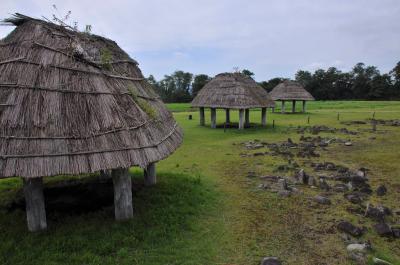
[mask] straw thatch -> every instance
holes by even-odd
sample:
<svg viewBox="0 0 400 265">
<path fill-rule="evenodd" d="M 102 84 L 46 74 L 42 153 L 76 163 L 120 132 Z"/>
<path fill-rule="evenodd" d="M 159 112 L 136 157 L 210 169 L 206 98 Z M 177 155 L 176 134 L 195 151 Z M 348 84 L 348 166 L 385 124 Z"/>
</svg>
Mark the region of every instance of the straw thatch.
<svg viewBox="0 0 400 265">
<path fill-rule="evenodd" d="M 304 88 L 300 83 L 293 81 L 286 80 L 279 84 L 270 92 L 270 96 L 275 100 L 306 100 L 304 101 L 314 100 L 314 97 L 307 91 Z"/>
<path fill-rule="evenodd" d="M 193 107 L 225 108 L 230 109 L 244 109 L 266 107 L 274 107 L 274 102 L 265 90 L 260 86 L 251 78 L 240 73 L 221 73 L 216 76 L 202 88 L 192 102 Z"/>
<path fill-rule="evenodd" d="M 4 39 L 0 41 L 0 178 L 18 176 L 30 178 L 63 174 L 77 174 L 135 165 L 143 167 L 167 157 L 178 147 L 182 140 L 182 132 L 170 113 L 145 79 L 137 65 L 115 42 L 102 37 L 75 31 L 66 27 L 16 14 L 12 18 L 4 20 L 3 24 L 16 25 L 16 29 Z"/>
</svg>

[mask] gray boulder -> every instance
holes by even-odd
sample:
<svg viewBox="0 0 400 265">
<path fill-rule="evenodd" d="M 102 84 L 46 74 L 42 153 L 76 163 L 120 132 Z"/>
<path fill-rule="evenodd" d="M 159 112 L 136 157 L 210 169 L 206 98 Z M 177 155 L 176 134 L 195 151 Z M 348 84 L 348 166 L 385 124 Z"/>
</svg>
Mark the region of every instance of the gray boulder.
<svg viewBox="0 0 400 265">
<path fill-rule="evenodd" d="M 282 265 L 282 264 L 277 257 L 264 257 L 261 262 L 261 265 Z"/>
</svg>

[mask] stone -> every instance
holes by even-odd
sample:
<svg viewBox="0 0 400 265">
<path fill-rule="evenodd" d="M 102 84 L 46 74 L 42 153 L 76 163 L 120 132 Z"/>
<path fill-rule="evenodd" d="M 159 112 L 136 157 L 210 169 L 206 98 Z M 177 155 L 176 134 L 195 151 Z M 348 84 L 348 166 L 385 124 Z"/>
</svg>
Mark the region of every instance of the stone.
<svg viewBox="0 0 400 265">
<path fill-rule="evenodd" d="M 393 264 L 389 262 L 382 259 L 381 259 L 374 257 L 372 261 L 373 261 L 374 264 L 381 265 L 391 265 Z"/>
<path fill-rule="evenodd" d="M 314 201 L 320 204 L 326 205 L 330 205 L 331 204 L 331 200 L 329 198 L 319 195 L 317 195 L 314 197 Z"/>
<path fill-rule="evenodd" d="M 380 185 L 376 190 L 377 197 L 378 196 L 383 196 L 386 194 L 387 190 L 388 189 L 384 186 L 386 185 Z"/>
<path fill-rule="evenodd" d="M 344 195 L 345 199 L 346 199 L 352 203 L 354 204 L 358 204 L 362 202 L 362 198 L 356 193 L 349 193 L 351 194 L 346 194 Z"/>
<path fill-rule="evenodd" d="M 365 231 L 361 228 L 355 226 L 349 222 L 345 221 L 341 221 L 337 226 L 338 230 L 339 230 L 346 233 L 351 235 L 357 237 L 361 236 L 364 232 Z"/>
<path fill-rule="evenodd" d="M 373 205 L 368 203 L 365 213 L 365 216 L 378 221 L 383 221 L 387 215 L 391 215 L 391 213 L 390 209 L 384 206 L 380 205 L 376 207 L 373 207 Z"/>
<path fill-rule="evenodd" d="M 378 223 L 373 226 L 378 235 L 383 236 L 390 236 L 392 235 L 392 231 L 390 227 L 387 223 L 381 222 L 382 223 Z"/>
<path fill-rule="evenodd" d="M 295 176 L 295 179 L 301 183 L 306 184 L 307 184 L 308 177 L 307 176 L 304 170 L 305 169 L 300 169 Z"/>
<path fill-rule="evenodd" d="M 317 184 L 317 183 L 314 177 L 313 176 L 309 176 L 307 182 L 309 186 L 316 186 Z"/>
<path fill-rule="evenodd" d="M 286 179 L 282 178 L 278 180 L 278 182 L 280 190 L 285 191 L 283 190 L 288 190 L 287 182 Z"/>
<path fill-rule="evenodd" d="M 357 265 L 366 265 L 367 263 L 366 264 L 367 260 L 366 257 L 364 253 L 356 252 L 350 252 L 349 254 L 349 258 L 354 261 L 355 261 Z"/>
<path fill-rule="evenodd" d="M 329 191 L 331 189 L 330 185 L 326 182 L 325 178 L 320 178 L 319 185 L 320 189 L 327 191 Z"/>
<path fill-rule="evenodd" d="M 277 257 L 264 257 L 261 262 L 261 265 L 280 265 L 282 264 Z"/>
<path fill-rule="evenodd" d="M 346 248 L 348 252 L 355 252 L 364 253 L 368 252 L 371 248 L 371 246 L 369 242 L 365 242 L 367 243 L 361 243 L 363 244 L 357 243 L 349 244 Z"/>
<path fill-rule="evenodd" d="M 334 185 L 332 189 L 334 190 L 332 191 L 339 192 L 344 192 L 348 191 L 348 186 L 346 184 L 340 183 L 338 183 Z"/>
<path fill-rule="evenodd" d="M 278 196 L 283 197 L 289 197 L 291 195 L 291 191 L 287 190 L 282 190 L 278 192 Z"/>
<path fill-rule="evenodd" d="M 348 141 L 349 142 L 345 142 L 344 145 L 347 146 L 352 146 L 352 142 Z"/>
<path fill-rule="evenodd" d="M 392 227 L 392 232 L 394 237 L 396 238 L 400 238 L 400 227 L 398 228 L 397 226 L 396 228 Z"/>
</svg>

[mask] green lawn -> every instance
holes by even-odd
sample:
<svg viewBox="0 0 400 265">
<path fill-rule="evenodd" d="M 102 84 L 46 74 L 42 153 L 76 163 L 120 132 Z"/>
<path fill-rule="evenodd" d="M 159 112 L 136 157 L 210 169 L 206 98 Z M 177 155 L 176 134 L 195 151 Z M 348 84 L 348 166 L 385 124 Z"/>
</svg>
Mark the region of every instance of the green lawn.
<svg viewBox="0 0 400 265">
<path fill-rule="evenodd" d="M 296 114 L 286 115 L 268 112 L 268 128 L 255 127 L 242 131 L 235 129 L 213 129 L 199 126 L 198 112 L 190 109 L 190 104 L 168 104 L 185 132 L 184 143 L 173 155 L 157 164 L 159 184 L 150 188 L 143 187 L 141 169 L 131 168 L 135 185 L 134 196 L 135 218 L 131 221 L 118 223 L 113 220 L 113 210 L 111 206 L 97 211 L 80 214 L 48 212 L 48 232 L 36 234 L 27 232 L 24 210 L 20 209 L 9 211 L 8 207 L 21 195 L 21 181 L 17 178 L 0 180 L 0 264 L 186 264 L 198 265 L 207 264 L 258 264 L 263 256 L 278 256 L 286 264 L 354 264 L 347 258 L 346 247 L 334 225 L 343 218 L 369 229 L 360 240 L 370 240 L 374 249 L 372 254 L 389 260 L 394 264 L 400 265 L 400 241 L 381 238 L 371 229 L 373 221 L 350 213 L 346 209 L 352 205 L 339 194 L 332 195 L 332 205 L 328 207 L 310 205 L 310 198 L 319 191 L 306 187 L 301 187 L 302 193 L 288 198 L 279 198 L 276 193 L 258 189 L 261 179 L 246 177 L 249 171 L 255 171 L 256 175 L 276 175 L 291 176 L 293 172 L 275 172 L 276 167 L 287 162 L 283 158 L 267 156 L 239 156 L 243 153 L 250 153 L 239 143 L 256 139 L 272 143 L 292 139 L 297 142 L 301 135 L 292 129 L 298 126 L 308 126 L 306 118 L 310 117 L 310 125 L 323 125 L 360 131 L 359 135 L 329 134 L 324 132 L 320 135 L 353 140 L 354 146 L 346 148 L 341 145 L 331 145 L 315 161 L 330 161 L 355 169 L 366 166 L 370 171 L 370 183 L 373 189 L 383 182 L 388 188 L 388 194 L 382 198 L 372 195 L 370 199 L 374 204 L 381 203 L 393 209 L 399 209 L 400 193 L 400 148 L 400 127 L 379 126 L 376 134 L 370 131 L 371 125 L 342 125 L 343 121 L 371 119 L 373 111 L 377 119 L 400 119 L 400 102 L 332 101 L 320 102 L 309 102 L 307 114 Z M 260 122 L 261 111 L 255 110 L 250 112 L 251 122 Z M 46 178 L 46 186 L 55 185 L 66 177 Z M 96 180 L 96 175 L 82 177 L 68 177 L 83 180 L 90 183 Z M 294 158 L 307 172 L 314 173 L 301 159 Z M 224 113 L 218 110 L 217 123 L 223 123 Z M 230 115 L 233 121 L 238 121 L 238 113 L 234 111 Z M 399 216 L 392 216 L 390 222 L 400 222 Z M 206 121 L 209 126 L 210 113 L 206 110 Z M 271 125 L 271 120 L 275 121 L 275 129 Z M 193 120 L 188 119 L 189 114 L 193 115 Z M 340 121 L 336 120 L 339 111 Z"/>
</svg>

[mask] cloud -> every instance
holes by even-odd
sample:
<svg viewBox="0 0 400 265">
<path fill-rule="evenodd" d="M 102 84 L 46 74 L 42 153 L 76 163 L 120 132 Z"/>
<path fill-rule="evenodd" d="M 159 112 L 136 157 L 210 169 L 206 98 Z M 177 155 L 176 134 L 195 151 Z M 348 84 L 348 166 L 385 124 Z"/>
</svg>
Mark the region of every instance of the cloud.
<svg viewBox="0 0 400 265">
<path fill-rule="evenodd" d="M 256 79 L 263 80 L 277 76 L 293 77 L 296 71 L 303 68 L 336 66 L 340 69 L 348 69 L 360 61 L 377 66 L 383 71 L 389 71 L 400 59 L 400 24 L 398 18 L 400 11 L 400 0 L 356 0 L 352 1 L 342 0 L 329 1 L 309 0 L 252 0 L 251 2 L 243 0 L 168 0 L 129 1 L 125 0 L 108 1 L 70 0 L 56 0 L 51 2 L 35 0 L 25 1 L 2 0 L 0 4 L 0 17 L 8 17 L 8 13 L 19 12 L 38 17 L 42 15 L 50 17 L 53 11 L 51 6 L 54 2 L 61 13 L 72 10 L 71 21 L 78 21 L 81 28 L 88 24 L 92 25 L 94 33 L 106 36 L 117 41 L 132 57 L 138 60 L 144 73 L 161 77 L 177 69 L 200 73 L 215 74 L 226 71 L 231 71 L 233 67 L 247 68 L 256 73 Z M 9 29 L 0 26 L 0 36 L 4 36 Z"/>
</svg>

